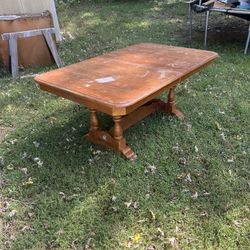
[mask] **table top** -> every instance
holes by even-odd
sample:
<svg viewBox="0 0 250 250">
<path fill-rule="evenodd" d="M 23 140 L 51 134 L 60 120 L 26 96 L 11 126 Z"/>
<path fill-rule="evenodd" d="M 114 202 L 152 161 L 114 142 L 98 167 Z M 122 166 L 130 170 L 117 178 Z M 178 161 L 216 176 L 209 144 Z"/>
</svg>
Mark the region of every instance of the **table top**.
<svg viewBox="0 0 250 250">
<path fill-rule="evenodd" d="M 155 44 L 144 43 L 130 46 L 126 48 L 121 49 L 68 66 L 39 75 L 35 77 L 35 81 L 39 84 L 42 89 L 97 110 L 112 115 L 125 115 L 134 110 L 138 107 L 157 96 L 169 88 L 177 84 L 186 78 L 211 62 L 218 56 L 217 53 L 208 51 Z"/>
</svg>

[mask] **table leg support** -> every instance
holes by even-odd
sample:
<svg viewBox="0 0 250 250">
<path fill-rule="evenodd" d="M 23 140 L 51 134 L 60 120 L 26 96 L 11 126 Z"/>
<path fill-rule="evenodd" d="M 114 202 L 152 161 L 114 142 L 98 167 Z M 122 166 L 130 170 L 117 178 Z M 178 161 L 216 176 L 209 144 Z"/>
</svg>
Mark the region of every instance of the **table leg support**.
<svg viewBox="0 0 250 250">
<path fill-rule="evenodd" d="M 96 110 L 92 109 L 90 111 L 90 131 L 97 131 L 99 128 L 99 122 L 97 117 L 97 113 Z"/>
<path fill-rule="evenodd" d="M 127 144 L 125 139 L 123 136 L 123 129 L 121 123 L 122 118 L 121 116 L 113 117 L 114 125 L 113 130 L 112 128 L 112 133 L 105 131 L 100 130 L 99 128 L 99 124 L 98 119 L 96 115 L 96 111 L 95 110 L 91 110 L 90 117 L 90 129 L 89 133 L 85 135 L 85 139 L 86 139 L 95 144 L 97 144 L 114 150 L 121 154 L 126 158 L 129 159 L 134 160 L 138 157 L 137 156 Z"/>
<path fill-rule="evenodd" d="M 175 116 L 179 119 L 182 120 L 184 119 L 184 115 L 183 114 L 181 111 L 177 109 L 175 101 L 175 93 L 174 88 L 172 88 L 169 90 L 168 97 L 168 102 L 166 103 L 165 110 L 167 112 L 174 116 Z"/>
</svg>

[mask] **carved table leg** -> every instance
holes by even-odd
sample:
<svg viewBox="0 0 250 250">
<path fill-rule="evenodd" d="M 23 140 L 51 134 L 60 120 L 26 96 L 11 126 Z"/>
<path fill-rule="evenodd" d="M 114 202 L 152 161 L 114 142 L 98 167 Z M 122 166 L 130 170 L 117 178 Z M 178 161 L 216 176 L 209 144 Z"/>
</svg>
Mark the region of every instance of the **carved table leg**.
<svg viewBox="0 0 250 250">
<path fill-rule="evenodd" d="M 95 144 L 96 144 L 110 148 L 120 153 L 127 158 L 133 160 L 134 160 L 138 157 L 136 155 L 126 143 L 126 141 L 124 137 L 123 136 L 123 130 L 121 122 L 122 118 L 121 116 L 113 117 L 114 125 L 114 126 L 111 130 L 111 132 L 103 131 L 99 129 L 99 124 L 97 116 L 95 110 L 91 110 L 90 113 L 90 129 L 89 133 L 85 135 L 85 138 L 91 142 Z"/>
<path fill-rule="evenodd" d="M 167 102 L 165 107 L 165 111 L 171 114 L 172 115 L 176 116 L 178 119 L 183 120 L 184 118 L 184 117 L 183 113 L 179 110 L 177 108 L 175 102 L 175 95 L 174 88 L 172 88 L 169 90 L 168 97 L 168 102 Z"/>
<path fill-rule="evenodd" d="M 99 122 L 97 117 L 96 110 L 92 109 L 90 111 L 90 131 L 97 131 L 99 128 Z"/>
<path fill-rule="evenodd" d="M 126 158 L 133 160 L 134 160 L 138 157 L 137 156 L 126 143 L 126 141 L 124 137 L 123 136 L 123 129 L 121 125 L 121 120 L 122 120 L 121 116 L 117 116 L 119 117 L 113 117 L 114 124 L 113 133 L 113 137 L 116 142 L 116 146 L 119 152 L 123 154 Z"/>
<path fill-rule="evenodd" d="M 114 125 L 113 135 L 115 140 L 117 141 L 121 141 L 123 138 L 123 130 L 121 124 L 121 116 L 117 116 L 119 117 L 113 117 Z"/>
</svg>

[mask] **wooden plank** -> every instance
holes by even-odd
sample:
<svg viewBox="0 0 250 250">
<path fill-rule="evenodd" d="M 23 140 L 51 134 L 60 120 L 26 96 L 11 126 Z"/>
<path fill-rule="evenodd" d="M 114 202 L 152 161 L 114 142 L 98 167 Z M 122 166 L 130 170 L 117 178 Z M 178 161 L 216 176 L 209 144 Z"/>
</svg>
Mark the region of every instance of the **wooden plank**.
<svg viewBox="0 0 250 250">
<path fill-rule="evenodd" d="M 55 29 L 53 28 L 48 28 L 44 29 L 41 29 L 33 30 L 18 32 L 6 33 L 2 34 L 2 39 L 5 40 L 9 40 L 11 37 L 16 39 L 19 38 L 24 38 L 31 37 L 39 35 L 43 35 L 43 31 L 47 33 L 53 34 L 55 33 Z"/>
<path fill-rule="evenodd" d="M 45 28 L 47 29 L 43 29 L 24 31 L 20 32 L 6 33 L 2 34 L 2 39 L 4 40 L 8 40 L 9 42 L 9 52 L 11 59 L 11 70 L 13 78 L 16 78 L 18 75 L 18 60 L 17 43 L 17 39 L 20 38 L 26 38 L 35 36 L 39 35 L 43 35 L 54 59 L 58 67 L 62 67 L 62 63 L 60 58 L 58 54 L 55 42 L 52 37 L 52 34 L 56 33 L 54 28 Z"/>
<path fill-rule="evenodd" d="M 51 32 L 47 30 L 43 30 L 42 32 L 46 40 L 48 46 L 56 63 L 58 67 L 62 67 L 62 63 L 60 58 L 58 54 L 56 46 L 51 34 Z"/>
<path fill-rule="evenodd" d="M 57 13 L 55 4 L 54 0 L 50 0 L 50 8 L 51 14 L 52 12 L 54 26 L 56 31 L 56 35 L 57 41 L 62 42 L 63 38 L 62 40 L 62 36 L 61 34 L 59 22 Z"/>
<path fill-rule="evenodd" d="M 12 20 L 10 21 L 15 20 L 21 17 L 17 15 L 8 15 L 6 16 L 0 16 L 0 21 L 3 21 L 1 20 L 6 21 Z"/>
<path fill-rule="evenodd" d="M 62 37 L 60 31 L 60 27 L 58 19 L 58 17 L 54 0 L 39 0 L 41 1 L 35 0 L 0 0 L 0 15 L 24 14 L 28 13 L 33 14 L 41 13 L 46 11 L 50 11 L 52 15 L 53 19 L 54 28 L 56 29 L 56 35 L 57 41 L 61 42 L 62 41 Z"/>
<path fill-rule="evenodd" d="M 144 105 L 134 111 L 128 115 L 123 117 L 121 121 L 121 125 L 123 130 L 125 130 L 129 128 L 141 120 L 148 116 L 152 113 L 164 107 L 165 105 L 165 103 L 163 101 L 156 99 L 154 100 L 153 100 L 147 104 Z M 114 130 L 114 128 L 111 128 L 110 133 L 111 134 L 113 134 Z"/>
<path fill-rule="evenodd" d="M 13 36 L 14 37 L 10 37 L 9 42 L 9 52 L 11 59 L 11 69 L 12 77 L 15 78 L 18 76 L 18 60 L 17 43 L 17 39 Z"/>
</svg>

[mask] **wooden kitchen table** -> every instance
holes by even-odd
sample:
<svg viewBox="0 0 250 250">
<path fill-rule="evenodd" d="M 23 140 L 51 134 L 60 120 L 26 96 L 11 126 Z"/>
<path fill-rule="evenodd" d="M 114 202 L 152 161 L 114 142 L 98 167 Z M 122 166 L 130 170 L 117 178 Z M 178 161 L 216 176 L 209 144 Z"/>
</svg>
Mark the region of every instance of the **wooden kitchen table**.
<svg viewBox="0 0 250 250">
<path fill-rule="evenodd" d="M 84 137 L 93 143 L 111 148 L 130 159 L 136 159 L 136 155 L 126 143 L 123 133 L 126 129 L 150 114 L 158 110 L 172 114 L 182 119 L 184 115 L 176 108 L 174 90 L 177 85 L 191 75 L 209 64 L 218 56 L 217 53 L 201 50 L 146 43 L 131 46 L 68 66 L 39 75 L 35 77 L 35 81 L 40 85 L 41 89 L 83 105 L 87 106 L 90 110 L 90 130 Z M 97 116 L 97 111 L 105 113 L 113 117 L 114 125 L 109 131 L 101 130 Z M 162 93 L 168 90 L 168 98 L 167 102 L 155 98 L 162 94 Z"/>
</svg>

